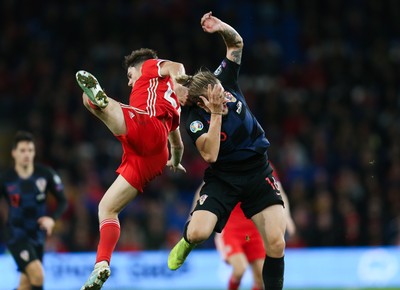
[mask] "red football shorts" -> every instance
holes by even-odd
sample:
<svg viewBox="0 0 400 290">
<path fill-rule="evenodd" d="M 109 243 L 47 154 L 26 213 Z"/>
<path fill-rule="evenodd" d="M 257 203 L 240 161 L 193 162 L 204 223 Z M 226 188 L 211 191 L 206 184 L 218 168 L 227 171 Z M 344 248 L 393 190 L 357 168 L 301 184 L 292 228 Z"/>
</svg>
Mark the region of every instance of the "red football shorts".
<svg viewBox="0 0 400 290">
<path fill-rule="evenodd" d="M 151 117 L 132 107 L 121 104 L 121 106 L 124 116 L 127 129 L 127 134 L 115 137 L 121 142 L 123 149 L 123 154 L 121 163 L 116 172 L 123 176 L 130 184 L 140 192 L 142 192 L 145 185 L 157 176 L 161 174 L 166 165 L 169 156 L 168 145 L 168 133 L 163 121 L 154 117 Z"/>
<path fill-rule="evenodd" d="M 242 253 L 246 256 L 247 260 L 251 263 L 258 259 L 265 259 L 266 254 L 264 248 L 263 242 L 261 236 L 257 230 L 257 229 L 253 224 L 254 228 L 251 229 L 249 228 L 234 230 L 223 230 L 221 234 L 216 234 L 216 243 L 217 249 L 220 253 L 225 261 L 231 256 L 235 254 Z"/>
</svg>

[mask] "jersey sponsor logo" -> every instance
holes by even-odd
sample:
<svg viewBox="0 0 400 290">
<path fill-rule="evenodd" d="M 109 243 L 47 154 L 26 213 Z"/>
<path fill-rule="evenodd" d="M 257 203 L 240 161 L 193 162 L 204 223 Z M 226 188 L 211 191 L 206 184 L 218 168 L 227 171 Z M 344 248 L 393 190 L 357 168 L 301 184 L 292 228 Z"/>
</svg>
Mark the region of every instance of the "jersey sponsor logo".
<svg viewBox="0 0 400 290">
<path fill-rule="evenodd" d="M 42 178 L 38 178 L 36 181 L 36 185 L 40 192 L 44 192 L 46 188 L 47 184 L 47 183 L 46 179 L 41 177 Z"/>
<path fill-rule="evenodd" d="M 29 252 L 26 250 L 22 250 L 19 255 L 20 255 L 20 258 L 26 262 L 29 261 Z"/>
<path fill-rule="evenodd" d="M 237 108 L 236 111 L 239 115 L 240 114 L 242 110 L 242 102 L 239 101 L 236 105 Z"/>
<path fill-rule="evenodd" d="M 193 133 L 195 133 L 202 130 L 204 127 L 203 123 L 201 121 L 197 120 L 195 121 L 193 121 L 190 125 L 190 131 Z"/>
<path fill-rule="evenodd" d="M 199 200 L 199 204 L 202 205 L 203 205 L 208 196 L 207 194 L 202 194 L 204 195 L 200 196 Z"/>
</svg>

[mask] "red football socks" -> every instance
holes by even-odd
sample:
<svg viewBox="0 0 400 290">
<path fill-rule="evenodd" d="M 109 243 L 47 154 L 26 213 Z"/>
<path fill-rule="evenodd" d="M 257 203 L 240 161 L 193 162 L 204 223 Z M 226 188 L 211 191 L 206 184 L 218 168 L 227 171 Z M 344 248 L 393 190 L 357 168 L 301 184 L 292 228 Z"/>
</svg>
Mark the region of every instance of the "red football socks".
<svg viewBox="0 0 400 290">
<path fill-rule="evenodd" d="M 96 263 L 103 261 L 107 261 L 110 265 L 111 256 L 119 239 L 120 233 L 120 225 L 118 219 L 106 219 L 101 222 L 100 227 L 100 238 L 97 251 Z"/>
<path fill-rule="evenodd" d="M 228 289 L 229 290 L 237 290 L 239 289 L 240 281 L 241 280 L 238 280 L 232 276 L 231 276 L 229 280 Z"/>
</svg>

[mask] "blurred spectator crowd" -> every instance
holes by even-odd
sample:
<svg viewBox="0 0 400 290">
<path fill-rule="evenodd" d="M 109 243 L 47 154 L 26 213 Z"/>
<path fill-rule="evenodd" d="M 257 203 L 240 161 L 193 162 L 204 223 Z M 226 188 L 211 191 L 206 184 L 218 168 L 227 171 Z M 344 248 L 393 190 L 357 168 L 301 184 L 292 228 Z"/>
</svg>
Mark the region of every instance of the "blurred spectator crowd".
<svg viewBox="0 0 400 290">
<path fill-rule="evenodd" d="M 245 44 L 240 84 L 250 106 L 264 128 L 271 143 L 269 156 L 276 168 L 290 200 L 291 211 L 297 227 L 296 235 L 287 239 L 288 247 L 400 245 L 400 1 L 390 0 L 311 0 L 199 1 L 169 0 L 41 1 L 3 0 L 0 5 L 0 147 L 0 172 L 11 166 L 10 149 L 12 138 L 17 129 L 26 129 L 36 134 L 37 160 L 55 168 L 62 177 L 69 202 L 69 208 L 57 225 L 56 232 L 47 244 L 48 251 L 94 251 L 97 245 L 98 234 L 97 205 L 104 192 L 115 178 L 121 155 L 120 144 L 102 123 L 85 110 L 82 104 L 81 91 L 75 81 L 75 72 L 82 68 L 95 74 L 108 94 L 126 104 L 130 90 L 123 65 L 123 56 L 140 47 L 149 47 L 158 51 L 159 57 L 184 63 L 190 75 L 202 66 L 214 70 L 225 55 L 225 46 L 219 36 L 205 34 L 200 27 L 200 16 L 208 11 L 232 25 L 243 36 Z M 188 174 L 175 174 L 167 170 L 159 177 L 133 202 L 120 215 L 122 230 L 117 251 L 169 249 L 179 238 L 192 206 L 193 193 L 201 182 L 203 170 L 207 168 L 184 131 L 185 111 L 183 107 L 181 129 L 185 143 L 184 165 Z M 4 202 L 0 209 L 0 233 L 6 217 Z M 200 246 L 207 249 L 214 246 L 211 240 Z"/>
</svg>

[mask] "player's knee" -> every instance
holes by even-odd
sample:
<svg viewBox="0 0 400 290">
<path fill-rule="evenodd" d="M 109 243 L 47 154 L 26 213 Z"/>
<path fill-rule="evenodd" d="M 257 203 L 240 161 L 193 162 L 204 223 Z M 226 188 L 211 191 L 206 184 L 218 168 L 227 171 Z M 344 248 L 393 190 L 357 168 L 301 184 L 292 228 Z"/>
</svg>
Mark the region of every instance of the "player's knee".
<svg viewBox="0 0 400 290">
<path fill-rule="evenodd" d="M 119 212 L 116 208 L 111 206 L 107 201 L 105 201 L 102 199 L 99 204 L 98 207 L 98 216 L 100 220 L 102 220 L 108 218 L 117 218 Z"/>
<path fill-rule="evenodd" d="M 104 219 L 107 216 L 108 212 L 106 204 L 101 200 L 98 206 L 98 216 L 100 220 Z"/>
<path fill-rule="evenodd" d="M 29 275 L 30 284 L 34 286 L 42 286 L 44 281 L 44 273 L 41 271 L 36 271 L 32 273 L 31 273 L 30 277 Z"/>
<path fill-rule="evenodd" d="M 25 277 L 27 277 L 27 279 L 30 285 L 35 286 L 42 286 L 44 281 L 44 274 L 43 267 L 40 261 L 38 260 L 34 260 L 27 265 L 25 269 Z"/>
<path fill-rule="evenodd" d="M 269 243 L 265 246 L 267 254 L 272 257 L 279 257 L 283 256 L 286 244 L 283 236 L 277 236 L 269 241 Z"/>
<path fill-rule="evenodd" d="M 204 228 L 194 227 L 193 228 L 189 227 L 187 233 L 187 237 L 190 243 L 195 243 L 197 244 L 202 242 L 208 239 L 211 234 L 208 230 Z"/>
<path fill-rule="evenodd" d="M 233 267 L 233 274 L 239 281 L 242 278 L 247 268 L 247 265 L 239 264 L 234 264 Z"/>
</svg>

